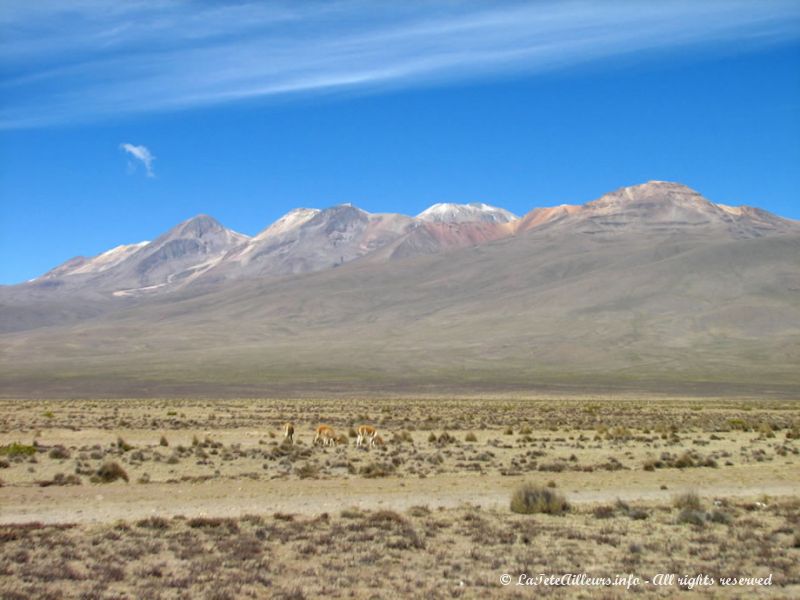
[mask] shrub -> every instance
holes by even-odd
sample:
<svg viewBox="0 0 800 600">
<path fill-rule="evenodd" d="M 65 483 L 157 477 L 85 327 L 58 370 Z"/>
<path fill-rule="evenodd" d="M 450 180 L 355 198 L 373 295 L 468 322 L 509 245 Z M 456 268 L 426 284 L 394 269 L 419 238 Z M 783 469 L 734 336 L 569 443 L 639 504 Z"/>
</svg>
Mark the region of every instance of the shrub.
<svg viewBox="0 0 800 600">
<path fill-rule="evenodd" d="M 730 514 L 724 511 L 719 509 L 714 509 L 708 516 L 709 520 L 715 523 L 721 524 L 728 525 L 732 524 L 733 518 Z"/>
<path fill-rule="evenodd" d="M 199 529 L 214 529 L 222 527 L 226 528 L 231 532 L 237 532 L 239 529 L 238 525 L 234 519 L 218 517 L 194 517 L 187 520 L 187 524 L 190 528 Z"/>
<path fill-rule="evenodd" d="M 606 505 L 596 507 L 593 511 L 594 518 L 600 519 L 604 519 L 611 518 L 615 516 L 615 511 L 614 507 Z"/>
<path fill-rule="evenodd" d="M 125 470 L 116 462 L 109 462 L 102 465 L 98 470 L 92 480 L 93 482 L 108 483 L 115 481 L 122 478 L 125 482 L 129 482 L 129 478 Z"/>
<path fill-rule="evenodd" d="M 116 445 L 121 451 L 126 452 L 134 448 L 133 447 L 133 446 L 127 443 L 123 438 L 119 437 L 118 437 Z"/>
<path fill-rule="evenodd" d="M 373 525 L 377 525 L 393 523 L 400 524 L 404 524 L 408 521 L 404 517 L 395 511 L 387 510 L 379 510 L 370 514 L 367 519 L 368 524 Z"/>
<path fill-rule="evenodd" d="M 674 506 L 679 509 L 702 510 L 702 503 L 700 497 L 694 492 L 690 492 L 676 497 L 673 501 Z"/>
<path fill-rule="evenodd" d="M 54 485 L 62 486 L 73 485 L 81 485 L 81 480 L 79 476 L 73 474 L 67 475 L 61 473 L 57 473 L 52 480 L 41 481 L 37 482 L 40 487 L 48 487 Z"/>
<path fill-rule="evenodd" d="M 162 435 L 159 442 L 159 445 L 164 447 L 168 447 L 169 445 L 169 443 L 167 439 L 164 435 Z"/>
<path fill-rule="evenodd" d="M 413 439 L 411 435 L 408 431 L 404 430 L 393 434 L 392 441 L 394 444 L 401 443 L 413 443 Z"/>
<path fill-rule="evenodd" d="M 437 438 L 436 443 L 439 445 L 443 445 L 450 444 L 456 442 L 455 437 L 451 435 L 447 432 L 444 432 Z"/>
<path fill-rule="evenodd" d="M 33 456 L 36 452 L 36 446 L 32 445 L 26 445 L 15 442 L 4 446 L 0 446 L 0 455 L 5 455 L 9 457 L 26 456 Z"/>
<path fill-rule="evenodd" d="M 301 479 L 310 478 L 316 478 L 319 476 L 320 468 L 316 463 L 307 462 L 302 465 L 298 467 L 295 467 L 295 472 Z"/>
<path fill-rule="evenodd" d="M 512 512 L 523 514 L 529 514 L 540 513 L 556 515 L 560 515 L 569 510 L 569 505 L 565 498 L 559 493 L 551 489 L 541 487 L 528 483 L 517 488 L 513 493 L 510 506 Z"/>
<path fill-rule="evenodd" d="M 704 511 L 690 508 L 686 508 L 682 509 L 678 516 L 677 522 L 683 524 L 689 524 L 701 527 L 705 525 L 706 515 Z"/>
<path fill-rule="evenodd" d="M 477 442 L 477 438 L 475 434 L 472 432 L 470 432 L 466 434 L 465 439 L 466 442 Z"/>
<path fill-rule="evenodd" d="M 169 521 L 165 518 L 156 516 L 151 516 L 136 522 L 137 526 L 142 528 L 158 530 L 164 530 L 168 529 L 170 525 Z"/>
<path fill-rule="evenodd" d="M 431 514 L 431 510 L 427 506 L 421 505 L 416 505 L 409 508 L 407 512 L 410 516 L 415 517 L 422 517 L 427 516 Z"/>
<path fill-rule="evenodd" d="M 395 470 L 394 464 L 386 463 L 370 463 L 370 464 L 360 467 L 358 471 L 359 474 L 366 478 L 376 478 L 390 476 Z"/>
<path fill-rule="evenodd" d="M 689 452 L 684 452 L 675 462 L 675 467 L 681 469 L 689 467 L 693 467 L 695 466 L 693 458 Z"/>
<path fill-rule="evenodd" d="M 64 446 L 58 445 L 51 449 L 50 454 L 49 452 L 49 457 L 53 459 L 66 459 L 70 458 L 70 453 Z"/>
</svg>

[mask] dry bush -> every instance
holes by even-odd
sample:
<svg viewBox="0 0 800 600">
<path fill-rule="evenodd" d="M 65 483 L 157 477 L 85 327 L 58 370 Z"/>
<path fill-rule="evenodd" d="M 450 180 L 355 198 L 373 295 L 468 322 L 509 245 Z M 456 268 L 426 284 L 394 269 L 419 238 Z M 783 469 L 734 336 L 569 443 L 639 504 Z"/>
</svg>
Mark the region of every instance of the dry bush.
<svg viewBox="0 0 800 600">
<path fill-rule="evenodd" d="M 616 515 L 616 511 L 614 507 L 607 505 L 603 505 L 597 507 L 593 509 L 593 514 L 595 518 L 600 519 L 606 519 L 614 517 Z"/>
<path fill-rule="evenodd" d="M 413 443 L 413 439 L 410 433 L 406 430 L 402 430 L 402 431 L 394 433 L 392 437 L 392 444 L 407 443 Z"/>
<path fill-rule="evenodd" d="M 358 471 L 359 474 L 366 478 L 374 478 L 385 477 L 393 474 L 395 470 L 395 466 L 390 463 L 370 463 L 370 464 L 360 467 Z"/>
<path fill-rule="evenodd" d="M 531 514 L 540 513 L 556 515 L 560 515 L 568 511 L 570 507 L 564 496 L 554 490 L 527 483 L 517 488 L 512 495 L 510 506 L 512 512 L 523 514 Z"/>
<path fill-rule="evenodd" d="M 702 510 L 693 509 L 688 507 L 681 510 L 677 518 L 677 522 L 680 524 L 690 524 L 699 527 L 703 527 L 706 522 L 706 513 Z"/>
<path fill-rule="evenodd" d="M 320 472 L 320 468 L 318 464 L 309 462 L 307 462 L 302 465 L 298 467 L 295 467 L 295 473 L 302 479 L 310 478 L 314 479 L 319 477 Z"/>
<path fill-rule="evenodd" d="M 703 508 L 701 499 L 697 493 L 693 492 L 689 492 L 673 498 L 673 507 L 680 509 L 685 509 L 700 510 Z"/>
<path fill-rule="evenodd" d="M 123 452 L 126 452 L 133 449 L 134 447 L 126 442 L 122 437 L 118 437 L 116 442 L 117 448 Z"/>
<path fill-rule="evenodd" d="M 116 462 L 107 462 L 98 469 L 95 475 L 91 478 L 92 482 L 99 483 L 109 483 L 121 478 L 126 482 L 130 481 L 128 475 L 124 469 Z"/>
<path fill-rule="evenodd" d="M 165 530 L 170 528 L 170 522 L 166 518 L 155 516 L 151 516 L 136 522 L 136 525 L 141 528 L 157 530 Z"/>
<path fill-rule="evenodd" d="M 226 528 L 231 532 L 237 532 L 239 528 L 237 521 L 231 518 L 213 517 L 196 517 L 188 519 L 187 524 L 190 528 L 197 529 L 213 529 Z"/>
<path fill-rule="evenodd" d="M 69 451 L 62 445 L 58 445 L 53 447 L 49 453 L 49 457 L 53 459 L 68 459 L 71 455 Z"/>
<path fill-rule="evenodd" d="M 81 480 L 79 476 L 73 474 L 67 475 L 59 473 L 54 476 L 52 480 L 41 481 L 37 482 L 40 487 L 47 487 L 55 485 L 58 486 L 77 485 L 81 485 Z"/>
</svg>

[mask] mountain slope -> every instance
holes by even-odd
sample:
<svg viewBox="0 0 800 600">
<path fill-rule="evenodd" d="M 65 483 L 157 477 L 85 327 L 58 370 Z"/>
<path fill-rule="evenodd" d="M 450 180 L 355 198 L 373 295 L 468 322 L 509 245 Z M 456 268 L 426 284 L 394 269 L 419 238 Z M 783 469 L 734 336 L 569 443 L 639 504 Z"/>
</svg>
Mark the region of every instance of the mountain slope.
<svg viewBox="0 0 800 600">
<path fill-rule="evenodd" d="M 413 223 L 412 218 L 396 214 L 371 214 L 351 205 L 339 205 L 324 210 L 308 209 L 298 209 L 287 214 L 261 233 L 225 254 L 199 278 L 198 283 L 207 285 L 224 280 L 306 273 L 339 266 L 368 254 L 390 243 L 403 235 Z"/>
<path fill-rule="evenodd" d="M 531 389 L 542 385 L 677 390 L 746 390 L 750 384 L 782 392 L 800 392 L 800 262 L 800 235 L 735 240 L 662 234 L 621 237 L 612 242 L 594 236 L 553 234 L 514 237 L 481 246 L 384 263 L 352 262 L 337 269 L 278 279 L 243 281 L 204 295 L 168 300 L 163 297 L 82 323 L 78 337 L 74 326 L 5 334 L 0 339 L 8 358 L 0 382 L 5 390 L 38 389 L 38 393 L 161 394 L 263 394 L 362 389 L 453 390 Z"/>
<path fill-rule="evenodd" d="M 517 221 L 430 222 L 399 215 L 372 215 L 349 205 L 293 211 L 252 239 L 230 232 L 208 217 L 189 221 L 141 248 L 75 261 L 42 282 L 6 289 L 0 295 L 0 351 L 4 357 L 0 385 L 6 394 L 98 395 L 323 393 L 349 390 L 470 391 L 559 387 L 735 392 L 750 389 L 800 395 L 800 234 L 798 224 L 758 209 L 717 205 L 678 183 L 652 182 L 615 191 L 585 205 L 537 209 Z M 107 294 L 133 284 L 167 291 L 160 294 Z"/>
<path fill-rule="evenodd" d="M 30 297 L 45 291 L 79 295 L 110 294 L 117 296 L 133 296 L 158 290 L 163 291 L 175 288 L 179 284 L 194 277 L 223 256 L 230 250 L 246 241 L 247 237 L 224 227 L 216 220 L 206 215 L 199 215 L 176 226 L 153 241 L 117 247 L 90 259 L 79 257 L 69 261 L 40 277 L 18 287 Z"/>
<path fill-rule="evenodd" d="M 702 230 L 708 235 L 718 235 L 734 238 L 748 238 L 796 232 L 800 231 L 796 222 L 783 219 L 764 210 L 745 206 L 732 207 L 711 202 L 694 190 L 683 185 L 670 182 L 652 181 L 645 184 L 623 188 L 605 195 L 596 200 L 579 206 L 565 205 L 549 208 L 537 208 L 521 218 L 517 226 L 517 232 L 529 232 L 551 228 L 555 228 L 588 234 L 609 234 L 639 232 L 685 233 L 695 230 Z"/>
</svg>

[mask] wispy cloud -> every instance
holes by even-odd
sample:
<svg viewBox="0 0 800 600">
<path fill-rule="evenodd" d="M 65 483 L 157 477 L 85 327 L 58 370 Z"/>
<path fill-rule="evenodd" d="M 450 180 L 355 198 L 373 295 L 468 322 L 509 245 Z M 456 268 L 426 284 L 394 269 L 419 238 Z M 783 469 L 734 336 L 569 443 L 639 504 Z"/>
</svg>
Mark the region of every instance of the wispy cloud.
<svg viewBox="0 0 800 600">
<path fill-rule="evenodd" d="M 29 3 L 8 3 L 0 8 L 0 75 L 0 128 L 35 126 L 108 117 L 143 111 L 170 110 L 293 93 L 345 89 L 374 89 L 380 86 L 407 86 L 512 73 L 531 74 L 624 55 L 689 47 L 713 46 L 739 49 L 800 38 L 800 5 L 794 0 L 678 0 L 667 2 L 602 1 L 395 2 L 339 1 L 210 3 L 198 1 L 134 0 L 121 3 L 114 0 L 41 0 Z"/>
<path fill-rule="evenodd" d="M 152 165 L 155 158 L 147 147 L 140 145 L 135 145 L 128 143 L 120 143 L 120 149 L 127 153 L 131 157 L 141 162 L 145 169 L 147 177 L 154 177 L 154 173 Z"/>
</svg>

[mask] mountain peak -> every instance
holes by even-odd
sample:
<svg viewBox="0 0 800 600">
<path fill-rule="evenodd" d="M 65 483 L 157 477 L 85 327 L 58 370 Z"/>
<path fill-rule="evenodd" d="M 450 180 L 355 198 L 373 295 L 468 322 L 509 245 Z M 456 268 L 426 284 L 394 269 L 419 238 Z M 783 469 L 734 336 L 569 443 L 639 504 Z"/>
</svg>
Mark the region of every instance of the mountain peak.
<svg viewBox="0 0 800 600">
<path fill-rule="evenodd" d="M 732 207 L 713 203 L 695 190 L 681 183 L 653 180 L 646 183 L 620 188 L 584 205 L 574 206 L 564 205 L 557 207 L 533 210 L 520 221 L 517 231 L 526 231 L 554 226 L 584 233 L 597 234 L 615 234 L 634 231 L 653 233 L 703 231 L 707 233 L 716 231 L 735 238 L 754 237 L 796 230 L 796 225 L 766 211 L 744 207 Z"/>
<path fill-rule="evenodd" d="M 214 218 L 205 214 L 200 214 L 177 225 L 171 232 L 177 234 L 181 237 L 201 237 L 210 232 L 218 232 L 226 229 Z"/>
<path fill-rule="evenodd" d="M 270 237 L 283 234 L 301 226 L 320 213 L 320 209 L 308 208 L 295 208 L 285 214 L 253 238 L 254 243 Z"/>
<path fill-rule="evenodd" d="M 445 223 L 480 222 L 506 223 L 517 219 L 516 215 L 504 209 L 478 202 L 468 204 L 446 203 L 437 203 L 420 213 L 417 218 L 423 221 Z"/>
</svg>

